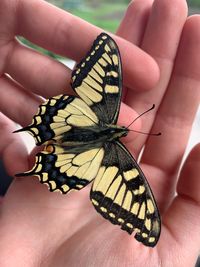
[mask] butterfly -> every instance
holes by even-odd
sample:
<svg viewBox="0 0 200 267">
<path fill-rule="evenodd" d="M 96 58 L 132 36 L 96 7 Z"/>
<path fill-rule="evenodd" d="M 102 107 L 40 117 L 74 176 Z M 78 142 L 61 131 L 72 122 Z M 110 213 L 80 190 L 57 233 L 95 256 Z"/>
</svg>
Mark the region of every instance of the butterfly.
<svg viewBox="0 0 200 267">
<path fill-rule="evenodd" d="M 130 234 L 134 231 L 136 240 L 147 246 L 154 247 L 159 239 L 161 226 L 161 222 L 158 209 L 151 190 L 147 181 L 137 162 L 119 139 L 129 134 L 128 128 L 116 125 L 120 108 L 122 91 L 122 70 L 120 54 L 118 47 L 114 40 L 107 33 L 101 33 L 96 39 L 87 55 L 76 67 L 73 71 L 71 85 L 77 96 L 59 95 L 46 100 L 39 108 L 30 125 L 17 131 L 28 131 L 34 138 L 37 145 L 44 145 L 43 150 L 36 155 L 35 164 L 31 170 L 17 175 L 18 176 L 37 176 L 42 184 L 46 184 L 50 191 L 59 191 L 65 194 L 73 190 L 79 190 L 86 186 L 93 181 L 90 194 L 91 201 L 98 213 L 113 224 L 120 225 L 122 230 L 126 231 Z"/>
</svg>

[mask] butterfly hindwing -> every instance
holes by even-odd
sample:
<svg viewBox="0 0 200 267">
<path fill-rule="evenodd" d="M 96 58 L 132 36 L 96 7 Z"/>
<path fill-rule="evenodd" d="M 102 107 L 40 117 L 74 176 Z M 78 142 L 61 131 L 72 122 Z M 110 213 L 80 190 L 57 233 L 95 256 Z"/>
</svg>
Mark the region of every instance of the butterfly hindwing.
<svg viewBox="0 0 200 267">
<path fill-rule="evenodd" d="M 18 174 L 17 176 L 28 176 L 33 175 L 38 177 L 41 183 L 43 183 L 47 185 L 50 191 L 59 191 L 65 194 L 72 190 L 80 190 L 92 181 L 95 177 L 99 169 L 102 160 L 104 155 L 104 149 L 99 147 L 90 149 L 87 145 L 83 145 L 79 150 L 70 149 L 56 144 L 49 144 L 44 147 L 44 150 L 36 155 L 36 159 L 34 167 L 29 171 L 22 174 Z"/>
<path fill-rule="evenodd" d="M 160 219 L 158 210 L 150 188 L 140 168 L 126 148 L 119 142 L 115 142 L 111 143 L 106 143 L 104 147 L 105 151 L 105 155 L 100 168 L 94 181 L 91 191 L 91 200 L 96 210 L 105 218 L 114 224 L 120 225 L 122 229 L 126 231 L 130 234 L 134 231 L 136 232 L 135 238 L 139 241 L 148 246 L 155 246 L 159 238 L 160 232 Z"/>
<path fill-rule="evenodd" d="M 75 70 L 72 73 L 72 87 L 75 91 L 91 108 L 97 115 L 99 119 L 105 123 L 111 124 L 112 123 L 116 123 L 118 116 L 121 98 L 122 86 L 122 78 L 121 61 L 119 51 L 117 46 L 113 39 L 105 33 L 103 33 L 98 36 L 93 45 L 91 49 L 83 60 L 77 65 Z"/>
</svg>

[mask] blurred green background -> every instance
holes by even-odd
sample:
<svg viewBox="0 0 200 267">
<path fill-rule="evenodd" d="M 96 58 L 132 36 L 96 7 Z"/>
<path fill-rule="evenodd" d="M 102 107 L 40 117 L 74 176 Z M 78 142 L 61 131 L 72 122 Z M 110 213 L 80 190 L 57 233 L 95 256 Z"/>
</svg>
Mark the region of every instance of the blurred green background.
<svg viewBox="0 0 200 267">
<path fill-rule="evenodd" d="M 75 1 L 69 0 L 49 0 L 49 2 L 63 9 L 64 9 L 73 14 L 80 17 L 89 22 L 111 32 L 115 32 L 124 13 L 127 7 L 131 0 L 115 0 L 114 5 L 112 0 L 100 0 L 102 1 L 94 0 L 73 0 Z M 187 0 L 188 4 L 190 8 L 190 13 L 199 13 L 200 7 L 200 0 Z M 173 6 L 173 0 L 172 3 Z"/>
<path fill-rule="evenodd" d="M 115 0 L 114 5 L 112 0 L 100 0 L 102 1 L 96 0 L 46 0 L 46 1 L 63 9 L 91 23 L 103 29 L 114 33 L 118 27 L 121 20 L 130 1 L 131 0 Z M 189 7 L 189 13 L 192 14 L 196 13 L 200 13 L 200 0 L 187 0 Z M 58 57 L 52 53 L 41 48 L 31 43 L 23 38 L 20 38 L 21 41 L 27 45 L 32 47 L 52 57 Z M 173 0 L 172 3 L 173 5 Z"/>
</svg>

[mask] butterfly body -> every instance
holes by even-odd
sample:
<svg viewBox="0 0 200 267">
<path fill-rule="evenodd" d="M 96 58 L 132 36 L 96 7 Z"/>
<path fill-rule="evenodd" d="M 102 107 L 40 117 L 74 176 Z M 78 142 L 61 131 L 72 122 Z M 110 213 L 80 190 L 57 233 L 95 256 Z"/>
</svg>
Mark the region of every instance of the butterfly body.
<svg viewBox="0 0 200 267">
<path fill-rule="evenodd" d="M 39 108 L 30 125 L 18 131 L 27 131 L 33 135 L 37 145 L 44 145 L 43 150 L 36 155 L 36 162 L 31 170 L 16 176 L 28 176 L 33 175 L 38 177 L 41 183 L 46 184 L 50 191 L 59 191 L 64 194 L 74 190 L 79 190 L 93 181 L 90 194 L 91 201 L 98 213 L 114 224 L 120 225 L 122 229 L 130 233 L 135 232 L 135 238 L 147 246 L 155 246 L 159 238 L 160 232 L 160 216 L 150 187 L 141 169 L 126 147 L 121 143 L 120 138 L 126 136 L 129 130 L 125 127 L 116 125 L 120 108 L 122 89 L 122 75 L 120 54 L 117 45 L 109 35 L 102 33 L 96 39 L 87 55 L 76 67 L 72 74 L 72 88 L 78 96 L 59 95 L 46 100 Z"/>
<path fill-rule="evenodd" d="M 88 143 L 91 147 L 96 145 L 99 144 L 100 146 L 106 142 L 118 139 L 128 134 L 128 129 L 115 125 L 105 125 L 101 124 L 103 125 L 97 127 L 95 126 L 82 129 L 80 128 L 73 128 L 73 131 L 69 134 L 67 133 L 63 135 L 62 141 L 66 147 L 69 143 L 71 146 L 71 142 L 75 142 L 75 145 L 83 143 Z"/>
</svg>

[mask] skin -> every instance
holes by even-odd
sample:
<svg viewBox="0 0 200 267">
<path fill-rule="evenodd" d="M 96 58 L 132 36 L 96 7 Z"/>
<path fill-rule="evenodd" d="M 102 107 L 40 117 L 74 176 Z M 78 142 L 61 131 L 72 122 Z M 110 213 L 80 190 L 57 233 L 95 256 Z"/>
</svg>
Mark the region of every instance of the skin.
<svg viewBox="0 0 200 267">
<path fill-rule="evenodd" d="M 145 147 L 141 162 L 141 167 L 148 178 L 162 215 L 162 233 L 156 248 L 148 248 L 137 242 L 134 238 L 110 223 L 97 214 L 89 200 L 89 187 L 77 192 L 66 195 L 51 193 L 34 178 L 28 177 L 15 179 L 1 203 L 0 228 L 0 266 L 32 267 L 41 266 L 45 267 L 82 266 L 116 266 L 153 267 L 162 266 L 167 267 L 194 266 L 199 252 L 200 242 L 200 143 L 193 149 L 180 169 L 180 165 L 188 140 L 195 114 L 200 101 L 200 55 L 199 51 L 200 37 L 200 19 L 198 15 L 187 17 L 187 8 L 185 0 L 173 0 L 173 6 L 170 0 L 136 0 L 130 4 L 116 34 L 124 39 L 114 36 L 121 50 L 125 88 L 119 123 L 127 125 L 140 113 L 156 104 L 156 109 L 142 118 L 143 130 L 147 132 L 163 132 L 161 137 L 148 137 L 131 133 L 125 141 L 136 158 L 145 143 Z M 29 169 L 33 161 L 28 153 L 20 135 L 11 133 L 15 130 L 15 121 L 25 127 L 30 121 L 42 100 L 39 96 L 48 97 L 64 93 L 71 93 L 70 84 L 71 71 L 61 64 L 21 45 L 14 37 L 20 35 L 45 48 L 78 61 L 83 57 L 96 37 L 102 30 L 83 21 L 40 0 L 0 0 L 0 111 L 0 154 L 10 175 Z M 139 131 L 142 123 L 138 120 L 131 128 Z"/>
</svg>

